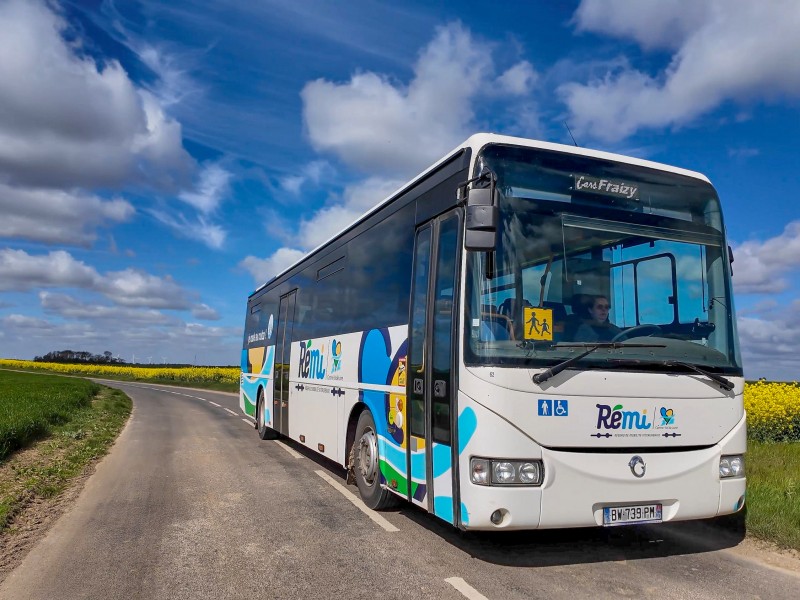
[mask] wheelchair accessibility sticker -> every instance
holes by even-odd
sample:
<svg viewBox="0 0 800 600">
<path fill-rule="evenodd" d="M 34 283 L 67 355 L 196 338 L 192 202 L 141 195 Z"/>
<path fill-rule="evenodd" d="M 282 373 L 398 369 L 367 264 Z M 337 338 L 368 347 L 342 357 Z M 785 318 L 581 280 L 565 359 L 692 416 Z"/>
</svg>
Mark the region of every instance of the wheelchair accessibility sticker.
<svg viewBox="0 0 800 600">
<path fill-rule="evenodd" d="M 565 417 L 569 415 L 568 400 L 560 400 L 540 399 L 538 402 L 538 416 L 548 416 Z"/>
</svg>

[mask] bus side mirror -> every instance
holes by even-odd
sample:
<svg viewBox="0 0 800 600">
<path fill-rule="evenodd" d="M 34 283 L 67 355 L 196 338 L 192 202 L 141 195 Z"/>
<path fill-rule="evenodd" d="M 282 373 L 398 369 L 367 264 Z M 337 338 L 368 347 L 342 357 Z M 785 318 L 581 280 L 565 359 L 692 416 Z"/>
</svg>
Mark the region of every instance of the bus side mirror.
<svg viewBox="0 0 800 600">
<path fill-rule="evenodd" d="M 499 212 L 495 198 L 494 185 L 486 188 L 470 188 L 467 193 L 465 246 L 466 250 L 483 251 L 493 251 L 496 247 L 497 224 L 499 217 Z"/>
</svg>

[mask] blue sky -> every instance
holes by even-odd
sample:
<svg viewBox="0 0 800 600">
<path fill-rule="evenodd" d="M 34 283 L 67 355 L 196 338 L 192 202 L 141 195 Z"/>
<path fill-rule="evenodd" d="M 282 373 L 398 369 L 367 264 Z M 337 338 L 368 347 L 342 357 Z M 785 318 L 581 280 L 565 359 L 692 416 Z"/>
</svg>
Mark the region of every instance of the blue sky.
<svg viewBox="0 0 800 600">
<path fill-rule="evenodd" d="M 271 2 L 195 1 L 149 2 L 0 0 L 0 356 L 26 358 L 55 349 L 109 351 L 128 360 L 237 364 L 246 297 L 257 285 L 319 244 L 474 132 L 489 131 L 570 144 L 566 121 L 580 144 L 703 171 L 717 187 L 725 208 L 728 233 L 735 252 L 734 281 L 746 376 L 794 381 L 800 371 L 800 209 L 800 160 L 795 141 L 800 135 L 800 4 L 794 0 L 586 0 L 570 2 Z"/>
</svg>

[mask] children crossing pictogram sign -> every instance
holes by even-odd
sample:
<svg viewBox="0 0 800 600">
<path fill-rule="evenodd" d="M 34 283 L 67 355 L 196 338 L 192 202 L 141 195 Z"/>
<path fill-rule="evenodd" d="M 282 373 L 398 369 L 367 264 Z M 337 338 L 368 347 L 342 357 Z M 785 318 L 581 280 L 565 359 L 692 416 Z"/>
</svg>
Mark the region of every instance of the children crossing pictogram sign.
<svg viewBox="0 0 800 600">
<path fill-rule="evenodd" d="M 553 336 L 552 330 L 553 322 L 552 309 L 544 308 L 525 307 L 524 310 L 525 327 L 524 332 L 524 338 L 530 340 L 553 341 Z"/>
</svg>

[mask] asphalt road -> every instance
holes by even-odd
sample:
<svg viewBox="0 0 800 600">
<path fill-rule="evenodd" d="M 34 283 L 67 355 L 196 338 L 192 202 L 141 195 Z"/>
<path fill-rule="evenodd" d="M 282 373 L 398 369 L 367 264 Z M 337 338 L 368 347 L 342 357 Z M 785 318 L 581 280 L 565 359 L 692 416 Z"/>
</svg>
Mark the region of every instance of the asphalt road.
<svg viewBox="0 0 800 600">
<path fill-rule="evenodd" d="M 116 599 L 281 598 L 412 598 L 475 599 L 570 598 L 797 598 L 800 594 L 800 576 L 746 557 L 712 531 L 691 525 L 500 534 L 462 534 L 411 506 L 376 514 L 353 501 L 354 485 L 344 489 L 344 473 L 334 465 L 284 441 L 262 441 L 238 411 L 236 397 L 220 393 L 115 382 L 134 400 L 134 415 L 110 454 L 101 462 L 72 509 L 65 513 L 0 587 L 2 600 L 60 598 Z"/>
</svg>

